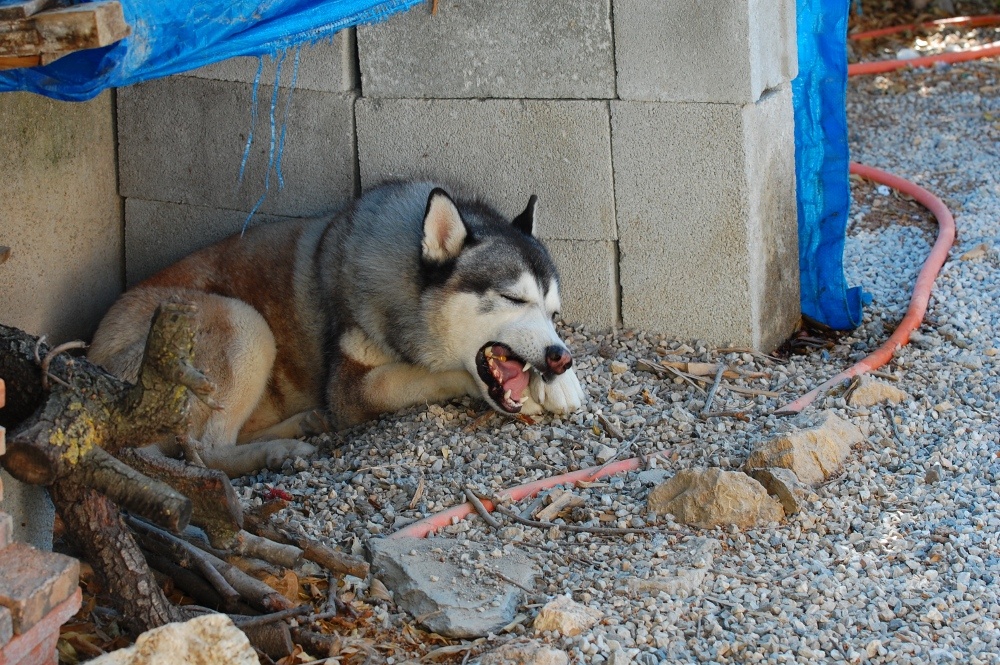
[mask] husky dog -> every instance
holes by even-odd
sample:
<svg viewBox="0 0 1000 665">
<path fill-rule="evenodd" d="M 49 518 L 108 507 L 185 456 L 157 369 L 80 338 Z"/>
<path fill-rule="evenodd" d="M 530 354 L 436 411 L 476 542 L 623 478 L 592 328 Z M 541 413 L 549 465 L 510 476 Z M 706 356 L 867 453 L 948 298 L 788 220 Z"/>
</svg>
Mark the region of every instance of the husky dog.
<svg viewBox="0 0 1000 665">
<path fill-rule="evenodd" d="M 313 446 L 293 438 L 311 433 L 317 410 L 327 409 L 336 427 L 343 428 L 416 404 L 446 400 L 465 395 L 479 396 L 500 413 L 570 412 L 582 406 L 584 394 L 572 366 L 572 356 L 552 325 L 561 308 L 557 270 L 543 245 L 534 237 L 536 196 L 511 223 L 483 203 L 455 198 L 433 183 L 394 182 L 375 188 L 329 219 L 291 221 L 261 226 L 195 253 L 127 291 L 103 318 L 88 356 L 124 380 L 135 381 L 155 307 L 173 297 L 196 304 L 200 325 L 194 348 L 195 365 L 216 385 L 220 411 L 195 402 L 191 434 L 205 463 L 234 477 L 315 452 Z M 158 444 L 164 454 L 179 454 L 176 440 Z"/>
</svg>

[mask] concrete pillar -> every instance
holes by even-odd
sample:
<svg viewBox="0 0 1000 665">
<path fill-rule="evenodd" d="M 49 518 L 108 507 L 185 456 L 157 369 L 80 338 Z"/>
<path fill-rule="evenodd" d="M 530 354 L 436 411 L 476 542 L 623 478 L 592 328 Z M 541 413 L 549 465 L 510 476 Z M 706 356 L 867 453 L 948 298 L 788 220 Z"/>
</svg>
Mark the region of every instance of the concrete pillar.
<svg viewBox="0 0 1000 665">
<path fill-rule="evenodd" d="M 88 339 L 105 311 L 122 290 L 122 213 L 116 189 L 112 93 L 105 93 L 86 103 L 59 102 L 27 93 L 0 93 L 0 186 L 0 245 L 12 248 L 10 258 L 0 266 L 0 322 L 36 335 L 46 335 L 51 345 L 75 339 Z M 54 510 L 44 488 L 22 484 L 0 470 L 0 482 L 4 487 L 0 510 L 13 517 L 13 538 L 47 550 L 51 545 Z"/>
<path fill-rule="evenodd" d="M 781 343 L 797 324 L 799 309 L 792 105 L 789 82 L 795 74 L 795 24 L 793 0 L 727 0 L 697 5 L 675 0 L 613 0 L 618 101 L 612 102 L 612 135 L 617 222 L 621 254 L 622 313 L 624 325 L 657 330 L 679 338 L 701 338 L 712 344 L 734 343 L 769 350 Z"/>
</svg>

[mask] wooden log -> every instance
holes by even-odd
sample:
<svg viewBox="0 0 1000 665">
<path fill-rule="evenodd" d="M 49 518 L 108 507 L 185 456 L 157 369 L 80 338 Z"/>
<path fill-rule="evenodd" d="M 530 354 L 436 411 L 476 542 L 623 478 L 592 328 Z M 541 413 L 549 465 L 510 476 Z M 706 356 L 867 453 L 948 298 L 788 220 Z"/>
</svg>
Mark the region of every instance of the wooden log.
<svg viewBox="0 0 1000 665">
<path fill-rule="evenodd" d="M 0 7 L 0 11 L 8 10 L 0 15 L 0 58 L 23 57 L 36 57 L 41 65 L 45 65 L 72 52 L 106 46 L 121 40 L 131 33 L 131 29 L 125 21 L 121 4 L 116 0 L 103 0 L 27 14 L 31 10 L 27 3 L 6 7 Z"/>
</svg>

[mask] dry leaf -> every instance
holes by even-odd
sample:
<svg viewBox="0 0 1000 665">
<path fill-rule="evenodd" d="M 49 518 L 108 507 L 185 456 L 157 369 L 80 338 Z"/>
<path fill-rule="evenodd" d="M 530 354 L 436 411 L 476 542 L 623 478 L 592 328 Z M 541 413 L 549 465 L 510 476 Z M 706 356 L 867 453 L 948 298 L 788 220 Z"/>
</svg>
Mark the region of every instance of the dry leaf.
<svg viewBox="0 0 1000 665">
<path fill-rule="evenodd" d="M 369 597 L 380 600 L 392 603 L 393 599 L 391 594 L 384 584 L 377 578 L 373 578 L 369 588 Z"/>
<path fill-rule="evenodd" d="M 267 575 L 262 581 L 286 598 L 297 603 L 299 599 L 299 582 L 298 578 L 294 572 L 290 570 L 286 570 L 282 578 L 278 578 L 272 575 Z"/>
<path fill-rule="evenodd" d="M 985 243 L 982 243 L 967 251 L 960 256 L 960 260 L 967 261 L 981 258 L 987 255 L 990 248 L 989 244 Z"/>
</svg>

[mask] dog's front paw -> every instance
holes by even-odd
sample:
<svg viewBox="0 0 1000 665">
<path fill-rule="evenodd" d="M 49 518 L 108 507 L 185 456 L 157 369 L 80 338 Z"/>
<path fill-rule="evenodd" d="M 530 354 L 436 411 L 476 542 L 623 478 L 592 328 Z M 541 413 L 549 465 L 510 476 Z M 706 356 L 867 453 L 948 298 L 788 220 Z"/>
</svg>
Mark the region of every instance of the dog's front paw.
<svg viewBox="0 0 1000 665">
<path fill-rule="evenodd" d="M 303 441 L 290 439 L 267 442 L 266 466 L 272 470 L 280 470 L 283 464 L 286 459 L 293 459 L 297 457 L 309 457 L 317 452 L 317 447 Z"/>
<path fill-rule="evenodd" d="M 531 398 L 546 411 L 557 413 L 570 413 L 582 407 L 585 400 L 585 394 L 574 369 L 570 369 L 546 383 L 539 375 L 533 376 L 530 386 Z"/>
</svg>

